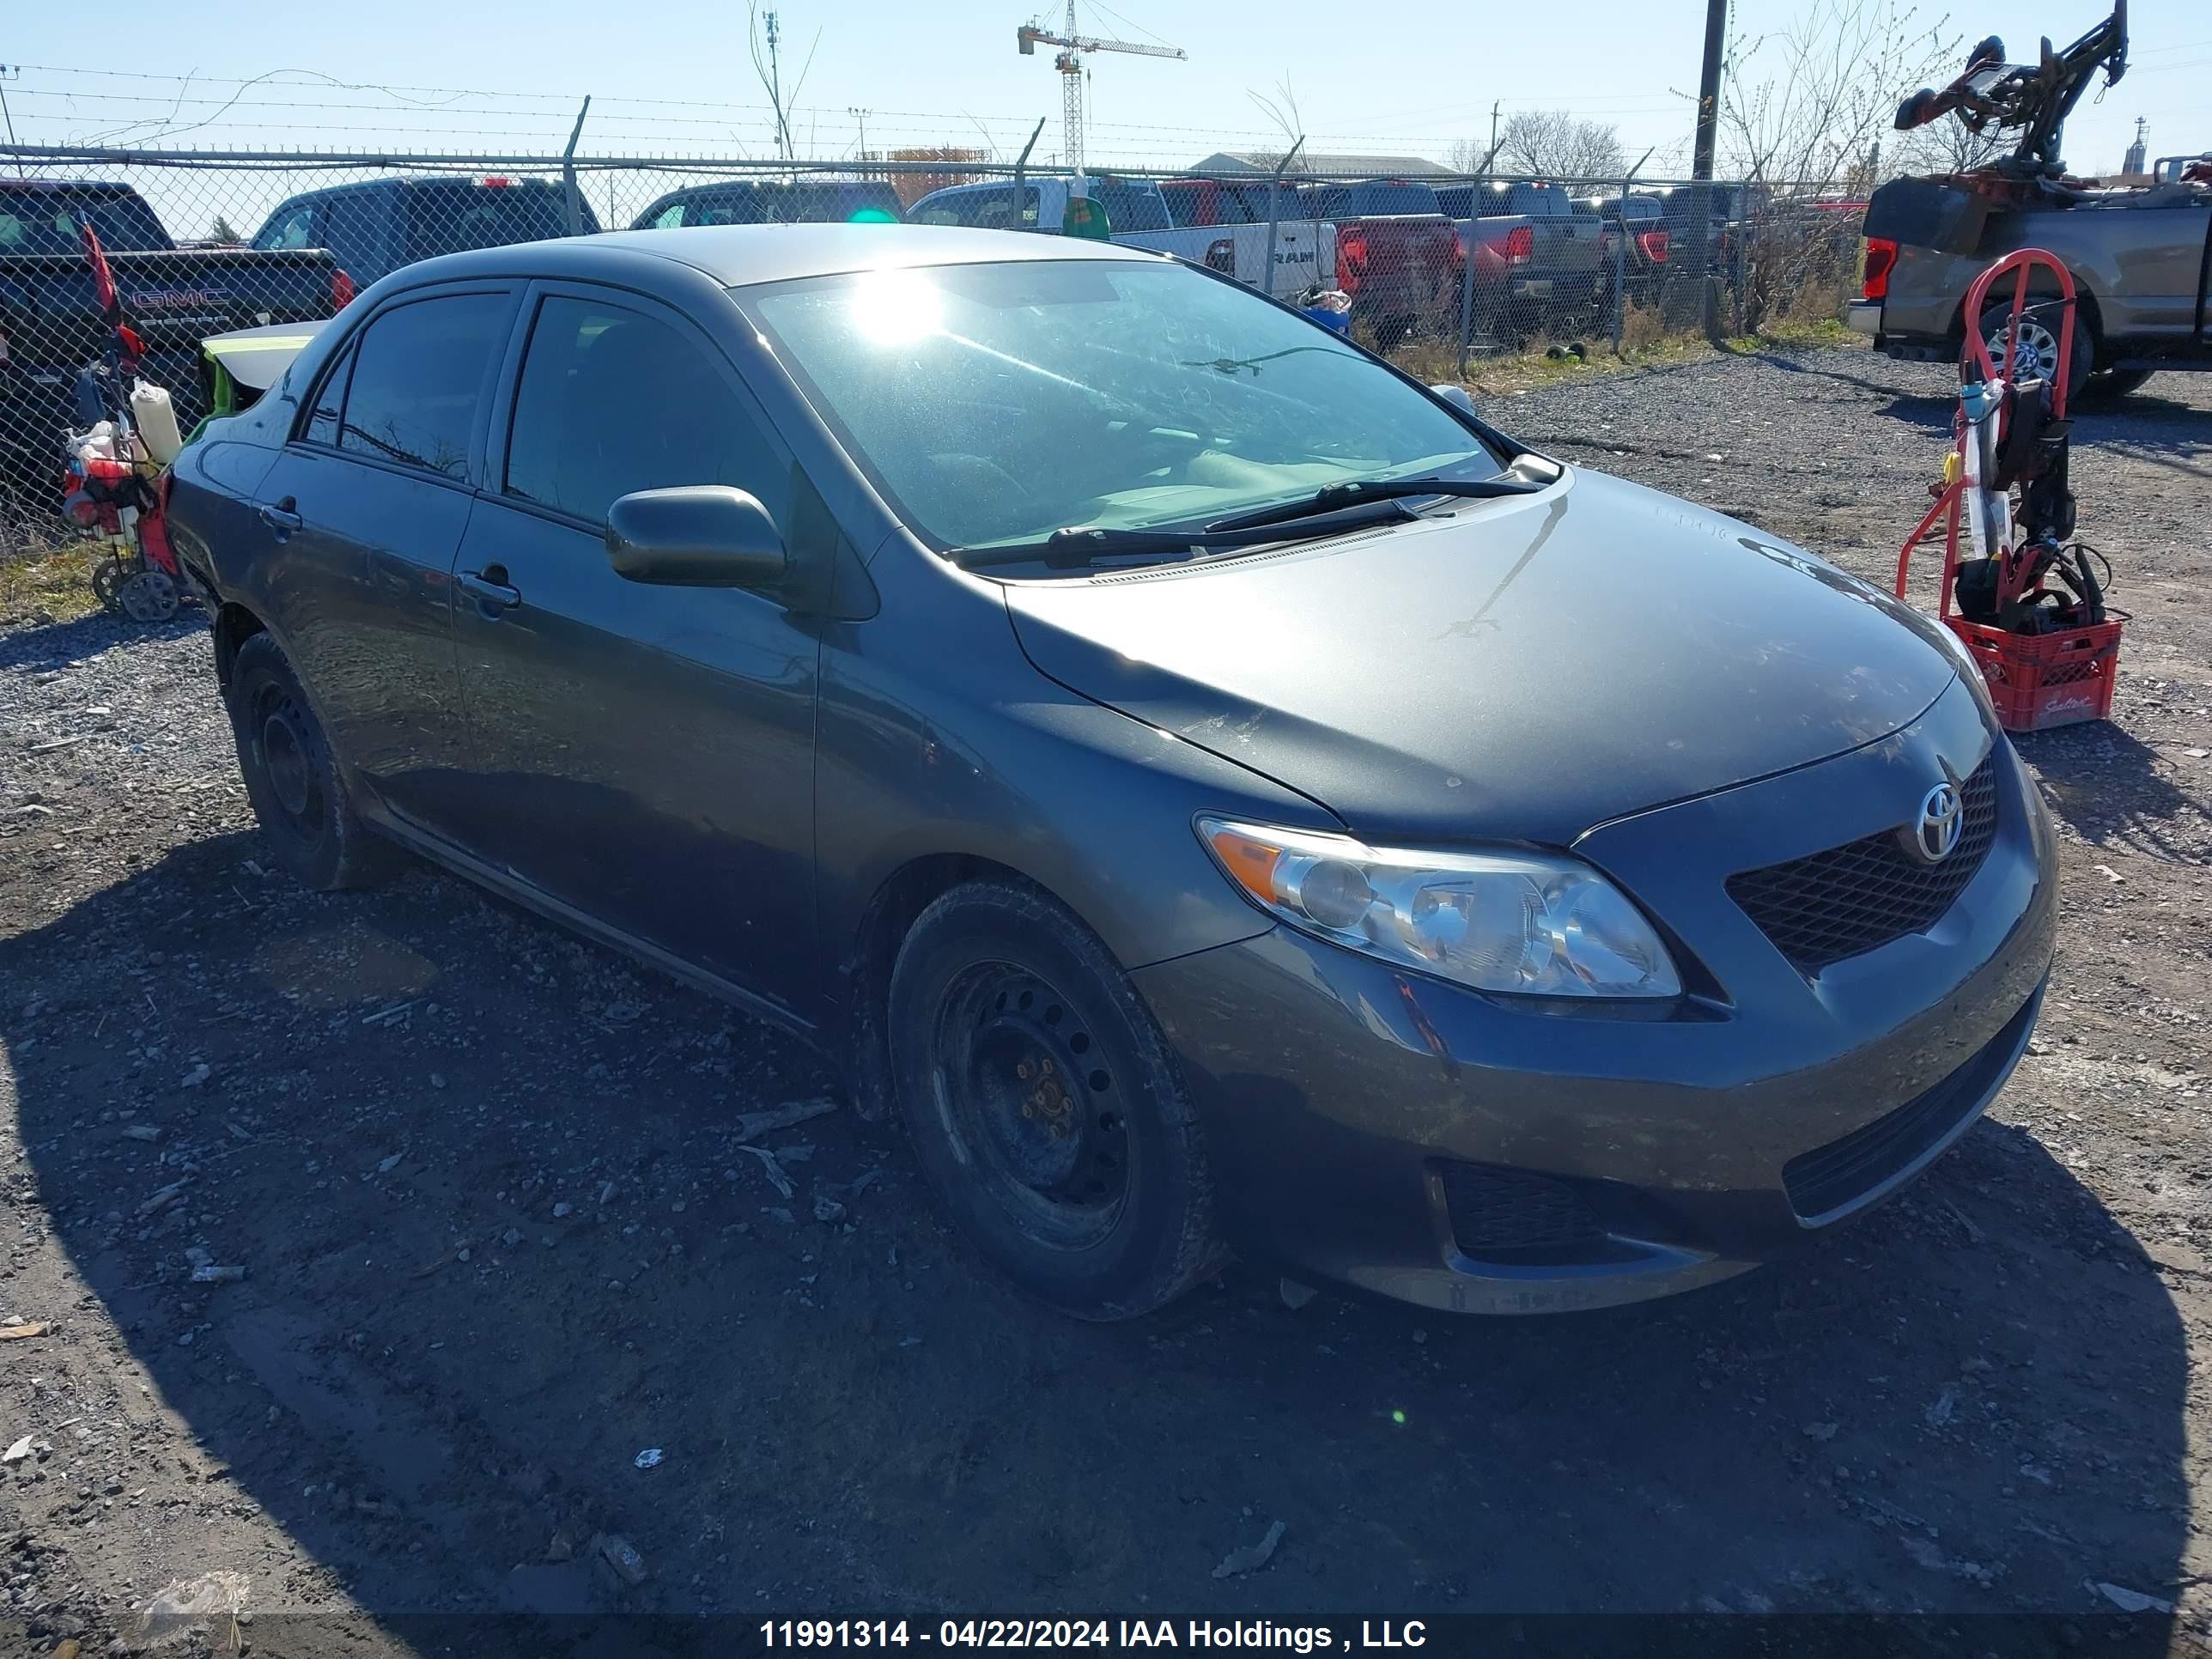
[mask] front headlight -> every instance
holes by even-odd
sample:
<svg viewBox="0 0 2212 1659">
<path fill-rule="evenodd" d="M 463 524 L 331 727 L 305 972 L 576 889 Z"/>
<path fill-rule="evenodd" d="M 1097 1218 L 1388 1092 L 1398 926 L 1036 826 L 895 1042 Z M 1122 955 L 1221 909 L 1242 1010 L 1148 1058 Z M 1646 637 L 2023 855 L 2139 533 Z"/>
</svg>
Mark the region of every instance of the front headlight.
<svg viewBox="0 0 2212 1659">
<path fill-rule="evenodd" d="M 1638 909 L 1607 880 L 1575 860 L 1516 852 L 1440 853 L 1370 848 L 1348 836 L 1201 817 L 1196 823 L 1200 838 L 1222 869 L 1260 908 L 1304 931 L 1397 964 L 1449 978 L 1486 991 L 1544 996 L 1672 997 L 1680 994 L 1680 978 L 1662 942 Z"/>
</svg>

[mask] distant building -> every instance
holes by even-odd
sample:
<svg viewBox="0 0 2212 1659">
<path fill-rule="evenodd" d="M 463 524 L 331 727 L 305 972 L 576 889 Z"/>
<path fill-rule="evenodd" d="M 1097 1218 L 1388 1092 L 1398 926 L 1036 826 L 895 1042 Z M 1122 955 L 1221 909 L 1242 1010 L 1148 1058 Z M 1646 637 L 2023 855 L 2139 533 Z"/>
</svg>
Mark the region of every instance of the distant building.
<svg viewBox="0 0 2212 1659">
<path fill-rule="evenodd" d="M 1330 154 L 1301 151 L 1290 171 L 1294 173 L 1372 178 L 1455 177 L 1452 168 L 1431 161 L 1413 156 Z M 1215 152 L 1193 165 L 1191 172 L 1200 173 L 1249 173 L 1271 177 L 1282 152 Z"/>
</svg>

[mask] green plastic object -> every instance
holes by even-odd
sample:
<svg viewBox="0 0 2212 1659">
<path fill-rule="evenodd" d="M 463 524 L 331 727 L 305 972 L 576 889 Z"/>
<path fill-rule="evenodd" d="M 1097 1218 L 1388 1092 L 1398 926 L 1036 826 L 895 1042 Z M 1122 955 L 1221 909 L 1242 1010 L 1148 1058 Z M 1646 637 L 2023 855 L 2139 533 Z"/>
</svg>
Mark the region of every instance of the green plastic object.
<svg viewBox="0 0 2212 1659">
<path fill-rule="evenodd" d="M 1103 205 L 1091 197 L 1071 195 L 1063 213 L 1061 232 L 1062 235 L 1102 240 L 1110 240 L 1110 226 L 1108 214 Z"/>
</svg>

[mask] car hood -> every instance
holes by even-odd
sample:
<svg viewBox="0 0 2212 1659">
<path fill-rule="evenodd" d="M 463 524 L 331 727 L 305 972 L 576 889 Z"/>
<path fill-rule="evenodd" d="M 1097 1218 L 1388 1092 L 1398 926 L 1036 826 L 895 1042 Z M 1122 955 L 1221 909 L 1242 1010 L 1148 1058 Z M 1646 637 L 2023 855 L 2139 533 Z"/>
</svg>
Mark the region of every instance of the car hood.
<svg viewBox="0 0 2212 1659">
<path fill-rule="evenodd" d="M 1063 686 L 1245 766 L 1322 803 L 1357 833 L 1447 842 L 1483 837 L 1564 845 L 1604 820 L 1782 771 L 1870 743 L 1909 723 L 1955 676 L 1932 623 L 1836 568 L 1747 525 L 1607 476 L 1575 470 L 1540 495 L 1457 505 L 1455 514 L 1200 567 L 1144 568 L 1006 587 L 1016 634 L 1036 666 Z"/>
</svg>

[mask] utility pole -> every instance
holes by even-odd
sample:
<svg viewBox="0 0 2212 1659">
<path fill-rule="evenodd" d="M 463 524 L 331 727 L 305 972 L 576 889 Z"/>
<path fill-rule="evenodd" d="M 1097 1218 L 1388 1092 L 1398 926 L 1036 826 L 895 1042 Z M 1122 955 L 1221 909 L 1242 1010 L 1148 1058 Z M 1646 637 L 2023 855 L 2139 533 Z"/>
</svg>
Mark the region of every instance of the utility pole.
<svg viewBox="0 0 2212 1659">
<path fill-rule="evenodd" d="M 779 19 L 776 12 L 771 9 L 765 14 L 766 40 L 770 67 L 770 89 L 775 119 L 779 152 L 787 163 L 792 158 L 788 131 L 780 93 L 779 43 L 780 40 Z"/>
<path fill-rule="evenodd" d="M 1489 157 L 1486 161 L 1485 169 L 1486 173 L 1490 161 L 1494 161 L 1498 145 L 1498 134 L 1501 100 L 1493 101 Z"/>
<path fill-rule="evenodd" d="M 1711 288 L 1711 185 L 1716 161 L 1718 106 L 1728 15 L 1728 0 L 1707 0 L 1706 26 L 1692 161 L 1692 215 L 1691 227 L 1691 264 L 1698 319 L 1710 338 L 1717 331 L 1717 313 Z"/>
<path fill-rule="evenodd" d="M 855 116 L 859 124 L 859 151 L 860 161 L 864 164 L 870 159 L 866 141 L 866 119 L 872 112 L 868 109 L 858 106 L 848 106 L 848 112 Z"/>
</svg>

